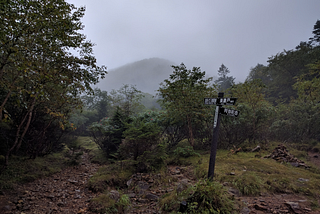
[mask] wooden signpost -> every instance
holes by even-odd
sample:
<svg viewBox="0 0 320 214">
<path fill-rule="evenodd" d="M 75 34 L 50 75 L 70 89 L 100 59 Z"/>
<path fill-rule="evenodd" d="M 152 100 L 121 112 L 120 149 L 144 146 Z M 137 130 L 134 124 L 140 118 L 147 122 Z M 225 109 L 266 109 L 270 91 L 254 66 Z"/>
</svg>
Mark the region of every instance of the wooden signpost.
<svg viewBox="0 0 320 214">
<path fill-rule="evenodd" d="M 218 94 L 218 98 L 204 98 L 204 104 L 209 105 L 216 105 L 214 120 L 213 135 L 212 143 L 211 148 L 210 159 L 208 173 L 208 177 L 211 181 L 213 179 L 214 173 L 216 155 L 218 142 L 218 136 L 219 132 L 220 120 L 219 114 L 223 114 L 224 115 L 238 117 L 240 112 L 238 110 L 223 108 L 222 105 L 234 105 L 237 99 L 238 98 L 224 98 L 224 93 L 220 92 Z"/>
</svg>

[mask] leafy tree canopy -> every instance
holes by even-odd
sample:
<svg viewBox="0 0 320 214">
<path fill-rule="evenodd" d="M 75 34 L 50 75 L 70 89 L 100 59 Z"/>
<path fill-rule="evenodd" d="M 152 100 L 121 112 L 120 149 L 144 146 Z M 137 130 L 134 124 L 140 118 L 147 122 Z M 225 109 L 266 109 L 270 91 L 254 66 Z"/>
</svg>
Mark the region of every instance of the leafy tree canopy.
<svg viewBox="0 0 320 214">
<path fill-rule="evenodd" d="M 233 85 L 234 85 L 234 80 L 236 79 L 232 76 L 228 76 L 228 75 L 230 72 L 228 68 L 223 64 L 222 64 L 219 69 L 218 71 L 219 79 L 214 82 L 219 85 L 219 89 L 220 91 L 224 91 L 229 88 Z"/>
<path fill-rule="evenodd" d="M 197 120 L 202 120 L 207 116 L 208 112 L 208 107 L 203 105 L 203 97 L 211 97 L 215 92 L 214 87 L 209 84 L 212 78 L 205 79 L 205 72 L 202 72 L 199 67 L 194 67 L 189 71 L 183 63 L 178 66 L 172 66 L 174 70 L 170 77 L 164 81 L 158 91 L 160 96 L 163 100 L 163 104 L 169 115 L 169 117 L 175 118 L 176 121 L 183 120 L 188 122 L 189 137 L 191 145 L 193 146 L 194 141 L 192 124 Z"/>
</svg>

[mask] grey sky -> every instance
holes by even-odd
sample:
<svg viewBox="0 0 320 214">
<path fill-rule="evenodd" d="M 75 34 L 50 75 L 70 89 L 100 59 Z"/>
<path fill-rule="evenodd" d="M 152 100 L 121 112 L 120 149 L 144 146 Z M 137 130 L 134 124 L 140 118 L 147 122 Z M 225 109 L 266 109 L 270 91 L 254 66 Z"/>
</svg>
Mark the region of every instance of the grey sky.
<svg viewBox="0 0 320 214">
<path fill-rule="evenodd" d="M 85 16 L 82 20 L 85 27 L 84 32 L 90 40 L 96 44 L 94 52 L 99 64 L 108 66 L 108 70 L 132 62 L 147 58 L 156 57 L 167 59 L 178 64 L 182 62 L 190 69 L 195 66 L 200 68 L 210 76 L 217 75 L 217 71 L 222 63 L 228 67 L 232 76 L 236 77 L 236 81 L 244 81 L 252 67 L 259 63 L 265 64 L 269 57 L 282 51 L 293 49 L 302 41 L 306 41 L 311 37 L 314 24 L 320 17 L 320 0 L 314 0 L 66 0 L 78 6 L 86 6 Z"/>
</svg>

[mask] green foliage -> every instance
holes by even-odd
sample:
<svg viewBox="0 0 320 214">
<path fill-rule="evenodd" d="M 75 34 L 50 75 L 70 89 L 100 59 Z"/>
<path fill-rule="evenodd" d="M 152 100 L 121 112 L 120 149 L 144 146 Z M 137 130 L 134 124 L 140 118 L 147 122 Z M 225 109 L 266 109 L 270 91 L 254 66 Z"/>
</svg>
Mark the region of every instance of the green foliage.
<svg viewBox="0 0 320 214">
<path fill-rule="evenodd" d="M 12 152 L 25 151 L 33 157 L 50 153 L 56 145 L 64 130 L 72 130 L 72 126 L 68 121 L 70 114 L 73 110 L 81 107 L 79 94 L 92 91 L 91 84 L 97 83 L 100 77 L 104 77 L 106 70 L 105 66 L 99 67 L 93 54 L 93 43 L 87 41 L 85 36 L 78 31 L 84 30 L 80 19 L 84 16 L 85 7 L 78 8 L 62 0 L 43 1 L 23 0 L 11 0 L 6 2 L 6 10 L 0 9 L 0 22 L 1 30 L 0 39 L 1 43 L 0 50 L 0 123 L 5 123 L 12 128 L 1 132 L 0 139 L 7 142 L 6 148 L 0 153 L 5 153 L 6 162 L 7 166 L 9 156 Z"/>
<path fill-rule="evenodd" d="M 88 128 L 95 141 L 100 148 L 105 152 L 108 157 L 113 153 L 117 152 L 121 143 L 124 138 L 123 136 L 123 132 L 127 129 L 125 124 L 131 120 L 122 112 L 120 108 L 117 108 L 116 112 L 115 113 L 112 118 L 108 117 L 102 118 L 99 122 L 95 122 L 91 124 Z"/>
<path fill-rule="evenodd" d="M 314 35 L 314 37 L 312 38 L 310 38 L 312 42 L 315 42 L 320 43 L 320 20 L 317 20 L 315 24 L 312 32 Z"/>
<path fill-rule="evenodd" d="M 319 131 L 320 122 L 319 124 L 320 116 L 319 114 L 320 110 L 318 104 L 314 105 L 310 102 L 305 102 L 302 100 L 293 100 L 288 104 L 279 105 L 277 109 L 277 116 L 273 122 L 270 128 L 275 138 L 282 141 L 297 142 L 304 142 L 308 141 L 312 139 L 319 139 Z"/>
<path fill-rule="evenodd" d="M 97 197 L 91 200 L 91 203 L 90 210 L 99 213 L 121 213 L 119 214 L 125 213 L 129 207 L 131 203 L 129 198 L 128 195 L 124 194 L 121 194 L 119 199 L 116 202 L 115 200 L 111 198 L 109 194 L 102 194 Z"/>
<path fill-rule="evenodd" d="M 91 111 L 96 111 L 97 113 L 97 120 L 99 120 L 105 117 L 110 116 L 111 106 L 111 96 L 107 94 L 109 93 L 106 91 L 101 91 L 101 89 L 97 88 L 96 87 L 93 91 L 93 94 L 87 95 L 82 96 L 81 99 L 84 102 L 85 108 Z"/>
<path fill-rule="evenodd" d="M 98 172 L 91 177 L 88 183 L 88 187 L 95 192 L 103 192 L 109 188 L 110 187 L 124 188 L 128 186 L 126 183 L 134 172 L 135 168 L 134 166 L 135 162 L 133 161 L 127 160 L 125 161 L 118 161 L 112 164 L 107 165 L 99 168 Z"/>
<path fill-rule="evenodd" d="M 264 99 L 264 92 L 265 86 L 260 79 L 254 79 L 252 80 L 247 80 L 243 83 L 239 83 L 233 86 L 230 90 L 232 97 L 238 98 L 235 106 L 227 107 L 232 109 L 236 109 L 240 111 L 240 115 L 236 118 L 232 117 L 222 117 L 222 121 L 220 131 L 220 138 L 222 142 L 219 144 L 220 148 L 228 148 L 233 145 L 238 146 L 243 142 L 247 140 L 251 144 L 255 143 L 256 141 L 265 142 L 269 135 L 269 127 L 272 121 L 272 117 L 274 113 L 274 109 L 272 105 Z"/>
<path fill-rule="evenodd" d="M 299 46 L 297 46 L 295 50 L 284 51 L 276 55 L 271 57 L 268 62 L 269 62 L 267 75 L 272 79 L 268 85 L 268 100 L 272 101 L 274 104 L 280 101 L 284 101 L 288 103 L 292 97 L 297 99 L 297 93 L 292 87 L 296 82 L 296 77 L 298 77 L 309 72 L 307 66 L 309 64 L 314 64 L 319 59 L 320 53 L 320 46 L 312 46 L 302 41 Z"/>
<path fill-rule="evenodd" d="M 218 73 L 219 77 L 215 82 L 218 86 L 219 84 L 219 89 L 220 93 L 222 90 L 223 92 L 227 90 L 228 88 L 232 87 L 233 84 L 234 86 L 234 82 L 235 78 L 232 76 L 228 76 L 228 75 L 230 72 L 228 68 L 223 64 L 219 67 Z"/>
<path fill-rule="evenodd" d="M 138 90 L 135 86 L 126 84 L 121 87 L 121 88 L 117 90 L 113 90 L 110 92 L 113 106 L 118 106 L 124 113 L 127 117 L 131 116 L 135 114 L 144 109 L 144 107 L 140 102 L 143 96 L 144 96 L 142 92 Z"/>
<path fill-rule="evenodd" d="M 185 121 L 188 132 L 188 137 L 190 141 L 191 146 L 194 146 L 194 142 L 195 126 L 199 130 L 201 129 L 204 121 L 207 121 L 212 112 L 210 111 L 210 107 L 203 105 L 203 97 L 211 97 L 215 93 L 215 89 L 211 86 L 209 84 L 212 78 L 205 79 L 205 72 L 201 72 L 200 67 L 195 67 L 189 71 L 183 63 L 179 66 L 172 66 L 174 70 L 173 74 L 171 74 L 169 79 L 164 80 L 159 89 L 159 94 L 162 99 L 163 105 L 166 110 L 168 115 L 167 117 L 172 118 L 174 124 L 175 123 L 181 121 Z"/>
<path fill-rule="evenodd" d="M 160 127 L 156 124 L 157 121 L 152 118 L 145 118 L 145 115 L 139 115 L 141 116 L 134 117 L 132 123 L 125 124 L 127 129 L 126 129 L 123 134 L 125 138 L 125 146 L 127 151 L 127 155 L 129 153 L 133 153 L 133 159 L 135 160 L 146 151 L 149 151 L 155 148 L 159 144 L 160 140 Z M 145 121 L 148 120 L 147 122 Z"/>
<path fill-rule="evenodd" d="M 200 154 L 194 151 L 196 150 L 192 149 L 194 148 L 190 146 L 187 146 L 183 147 L 177 147 L 173 152 L 174 156 L 179 157 L 187 158 L 192 156 L 196 156 L 195 155 L 200 157 Z"/>
<path fill-rule="evenodd" d="M 161 210 L 168 212 L 173 212 L 171 211 L 179 212 L 180 204 L 183 200 L 187 202 L 187 213 L 221 213 L 228 214 L 234 212 L 234 202 L 231 197 L 227 191 L 220 183 L 203 180 L 199 180 L 196 184 L 181 192 L 177 193 L 176 190 L 167 195 L 162 198 L 160 202 Z"/>
<path fill-rule="evenodd" d="M 11 156 L 11 163 L 8 167 L 0 176 L 0 190 L 11 189 L 18 185 L 33 181 L 40 178 L 54 174 L 60 171 L 65 167 L 67 167 L 66 163 L 68 159 L 63 153 L 54 153 L 56 154 L 51 154 L 45 157 L 39 157 L 35 160 L 29 159 L 26 157 Z"/>
<path fill-rule="evenodd" d="M 154 172 L 160 169 L 165 165 L 165 161 L 167 158 L 166 150 L 165 145 L 161 144 L 158 144 L 155 149 L 154 149 L 151 151 L 146 151 L 141 155 L 137 158 L 137 162 L 136 164 L 138 173 L 139 172 Z"/>
<path fill-rule="evenodd" d="M 220 213 L 225 214 L 231 213 L 234 209 L 234 202 L 231 198 L 230 194 L 227 191 L 221 184 L 217 182 L 213 182 L 206 180 L 201 180 L 195 185 L 195 190 L 191 197 L 189 197 L 187 201 L 188 203 L 188 213 L 212 213 L 216 214 Z"/>
<path fill-rule="evenodd" d="M 239 190 L 242 195 L 250 195 L 252 196 L 257 195 L 260 193 L 261 193 L 262 182 L 259 178 L 258 176 L 253 173 L 247 172 L 249 173 L 244 173 L 241 175 L 235 178 L 232 182 L 233 185 Z"/>
</svg>

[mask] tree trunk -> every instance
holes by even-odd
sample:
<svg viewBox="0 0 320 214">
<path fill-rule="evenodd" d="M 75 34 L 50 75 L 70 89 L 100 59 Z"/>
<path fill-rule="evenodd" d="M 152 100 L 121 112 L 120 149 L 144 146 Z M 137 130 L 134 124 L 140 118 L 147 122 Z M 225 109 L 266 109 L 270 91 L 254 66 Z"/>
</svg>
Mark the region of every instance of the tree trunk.
<svg viewBox="0 0 320 214">
<path fill-rule="evenodd" d="M 29 110 L 24 117 L 19 125 L 17 129 L 15 140 L 13 145 L 7 152 L 5 156 L 5 162 L 2 171 L 8 166 L 9 162 L 8 163 L 9 157 L 11 153 L 15 148 L 19 142 L 19 140 L 21 140 L 25 134 L 30 124 L 31 119 L 32 115 L 32 112 L 35 105 L 36 99 L 36 95 L 33 100 Z M 29 118 L 26 126 L 24 130 L 23 135 L 21 135 L 21 138 L 19 134 L 22 127 L 24 123 L 28 116 L 29 116 Z"/>
<path fill-rule="evenodd" d="M 191 121 L 190 116 L 187 116 L 188 127 L 190 142 L 191 146 L 194 147 L 194 139 L 192 125 Z"/>
<path fill-rule="evenodd" d="M 2 112 L 4 108 L 4 106 L 9 98 L 11 94 L 12 91 L 9 91 L 2 104 L 0 107 L 0 120 L 2 120 Z"/>
</svg>

